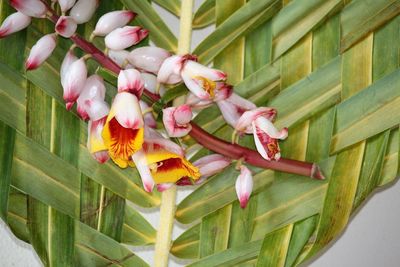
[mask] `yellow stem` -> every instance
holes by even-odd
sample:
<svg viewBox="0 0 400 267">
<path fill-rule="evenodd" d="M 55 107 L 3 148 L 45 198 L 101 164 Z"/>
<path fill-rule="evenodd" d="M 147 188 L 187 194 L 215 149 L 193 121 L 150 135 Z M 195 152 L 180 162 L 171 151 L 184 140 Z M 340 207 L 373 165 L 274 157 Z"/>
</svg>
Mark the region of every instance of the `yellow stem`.
<svg viewBox="0 0 400 267">
<path fill-rule="evenodd" d="M 156 240 L 155 248 L 154 267 L 167 267 L 168 265 L 169 253 L 171 245 L 173 224 L 174 224 L 174 218 L 176 207 L 176 199 L 177 189 L 175 185 L 162 193 L 160 212 L 160 220 Z M 190 52 L 192 28 L 193 4 L 194 0 L 182 0 L 180 22 L 180 33 L 177 54 L 182 55 L 186 54 Z"/>
</svg>

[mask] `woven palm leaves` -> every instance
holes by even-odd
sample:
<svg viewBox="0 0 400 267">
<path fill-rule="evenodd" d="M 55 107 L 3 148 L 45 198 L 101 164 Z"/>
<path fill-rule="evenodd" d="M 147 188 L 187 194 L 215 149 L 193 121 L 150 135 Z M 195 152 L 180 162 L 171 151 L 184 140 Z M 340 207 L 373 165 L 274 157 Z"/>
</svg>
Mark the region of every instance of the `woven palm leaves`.
<svg viewBox="0 0 400 267">
<path fill-rule="evenodd" d="M 318 162 L 328 179 L 323 182 L 292 175 L 254 168 L 254 193 L 246 209 L 241 209 L 235 195 L 234 183 L 238 173 L 232 166 L 200 186 L 177 206 L 176 221 L 191 226 L 172 244 L 171 253 L 179 258 L 192 260 L 191 266 L 293 266 L 311 257 L 339 234 L 345 227 L 352 213 L 375 188 L 390 183 L 398 175 L 400 104 L 399 52 L 400 48 L 400 1 L 388 0 L 375 1 L 371 0 L 250 0 L 206 0 L 194 17 L 194 28 L 216 23 L 216 30 L 193 51 L 202 63 L 211 63 L 227 72 L 236 92 L 260 105 L 274 106 L 279 111 L 277 127 L 289 126 L 290 136 L 282 145 L 283 157 Z M 154 245 L 156 231 L 136 209 L 159 207 L 160 193 L 148 194 L 142 189 L 140 179 L 134 169 L 121 170 L 111 163 L 100 165 L 93 160 L 86 148 L 86 125 L 73 114 L 66 111 L 62 104 L 62 92 L 58 70 L 65 52 L 71 44 L 68 40 L 60 41 L 54 55 L 38 70 L 26 73 L 23 68 L 24 59 L 29 49 L 42 34 L 52 32 L 54 25 L 44 21 L 36 21 L 29 29 L 0 41 L 0 214 L 18 238 L 31 243 L 46 266 L 144 266 L 148 265 L 125 246 Z M 125 7 L 140 14 L 135 21 L 151 31 L 150 38 L 156 45 L 174 51 L 178 41 L 147 1 L 139 0 L 117 1 L 101 1 L 96 18 L 108 11 Z M 233 129 L 225 125 L 217 109 L 209 108 L 199 114 L 195 121 L 210 133 L 229 139 Z M 175 14 L 179 14 L 179 1 L 157 0 L 159 4 Z M 109 82 L 107 93 L 109 100 L 115 93 L 112 77 L 103 71 L 99 71 Z M 197 151 L 194 159 L 209 152 L 198 148 L 189 138 L 186 143 L 191 151 Z M 5 0 L 0 5 L 2 20 L 13 11 Z M 88 38 L 93 28 L 93 22 L 78 30 Z M 241 144 L 253 146 L 251 138 L 243 138 Z M 97 65 L 93 62 L 91 71 L 96 71 Z"/>
</svg>

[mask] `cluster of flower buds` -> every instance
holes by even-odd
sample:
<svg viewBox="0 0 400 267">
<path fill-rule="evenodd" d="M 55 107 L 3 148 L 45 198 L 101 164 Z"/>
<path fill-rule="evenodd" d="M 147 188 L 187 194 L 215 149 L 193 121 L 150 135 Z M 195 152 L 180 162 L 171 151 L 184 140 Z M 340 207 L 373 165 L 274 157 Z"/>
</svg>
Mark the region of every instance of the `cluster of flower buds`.
<svg viewBox="0 0 400 267">
<path fill-rule="evenodd" d="M 150 193 L 156 184 L 159 191 L 166 190 L 175 184 L 184 186 L 198 184 L 230 165 L 232 160 L 221 155 L 215 154 L 204 157 L 192 163 L 187 160 L 182 147 L 168 139 L 183 137 L 189 134 L 192 129 L 191 121 L 198 111 L 213 104 L 218 106 L 226 122 L 234 128 L 234 132 L 240 136 L 253 133 L 256 149 L 265 160 L 279 160 L 280 152 L 278 141 L 286 138 L 288 133 L 286 128 L 280 131 L 272 124 L 277 114 L 276 109 L 263 107 L 258 108 L 251 102 L 234 93 L 233 87 L 226 82 L 227 76 L 224 72 L 199 64 L 196 57 L 192 55 L 174 55 L 161 48 L 146 46 L 129 51 L 129 48 L 141 42 L 149 33 L 146 29 L 136 26 L 128 26 L 137 14 L 131 11 L 122 10 L 108 13 L 102 16 L 97 23 L 91 37 L 103 37 L 109 58 L 121 67 L 118 77 L 118 91 L 111 104 L 111 109 L 105 100 L 106 88 L 103 79 L 96 74 L 89 76 L 86 64 L 87 56 L 79 58 L 74 54 L 74 46 L 68 51 L 62 63 L 60 73 L 66 107 L 69 111 L 77 102 L 77 113 L 83 120 L 88 121 L 88 138 L 87 147 L 97 162 L 104 163 L 110 158 L 121 168 L 136 167 L 142 179 L 144 189 Z M 45 35 L 33 46 L 26 62 L 26 69 L 33 70 L 40 66 L 52 53 L 56 46 L 57 34 L 67 38 L 74 35 L 78 24 L 88 22 L 98 6 L 98 0 L 53 0 L 51 5 L 59 4 L 62 14 L 55 25 L 55 33 Z M 167 87 L 182 82 L 190 89 L 184 105 L 164 108 L 162 120 L 165 130 L 164 137 L 157 128 L 157 122 L 150 107 L 140 99 L 145 89 L 154 94 L 163 94 Z M 29 25 L 32 17 L 43 18 L 50 9 L 41 0 L 10 0 L 11 5 L 18 11 L 7 18 L 0 28 L 0 38 L 23 29 Z M 240 173 L 236 182 L 236 192 L 242 208 L 246 206 L 252 190 L 253 184 L 251 171 L 245 165 L 239 165 Z"/>
</svg>

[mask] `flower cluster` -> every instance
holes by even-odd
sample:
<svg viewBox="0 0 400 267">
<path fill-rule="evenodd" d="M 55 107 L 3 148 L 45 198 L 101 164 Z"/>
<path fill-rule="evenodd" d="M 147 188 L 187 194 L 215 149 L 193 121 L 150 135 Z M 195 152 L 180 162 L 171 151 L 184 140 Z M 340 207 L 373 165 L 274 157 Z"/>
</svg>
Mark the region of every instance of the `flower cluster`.
<svg viewBox="0 0 400 267">
<path fill-rule="evenodd" d="M 98 21 L 90 39 L 103 36 L 107 54 L 121 69 L 118 76 L 118 91 L 110 106 L 105 100 L 106 87 L 102 78 L 95 74 L 89 75 L 86 63 L 88 56 L 79 58 L 74 54 L 75 45 L 68 51 L 62 63 L 60 73 L 63 95 L 67 110 L 72 109 L 75 104 L 78 115 L 88 123 L 88 139 L 87 146 L 90 152 L 98 162 L 105 163 L 110 157 L 120 168 L 135 167 L 141 176 L 145 190 L 151 192 L 156 184 L 158 191 L 163 191 L 174 185 L 189 185 L 198 184 L 230 165 L 232 160 L 221 155 L 215 154 L 204 157 L 192 163 L 187 160 L 184 149 L 168 138 L 179 138 L 188 135 L 192 129 L 191 119 L 202 109 L 216 103 L 227 123 L 232 126 L 236 135 L 253 134 L 257 150 L 264 159 L 269 161 L 281 159 L 278 141 L 286 138 L 288 133 L 286 128 L 279 131 L 273 124 L 277 113 L 275 109 L 263 107 L 258 108 L 251 102 L 234 93 L 233 86 L 228 84 L 226 73 L 200 64 L 194 55 L 174 55 L 161 48 L 146 46 L 129 50 L 148 36 L 149 32 L 138 26 L 128 26 L 137 14 L 131 11 L 121 10 L 105 14 Z M 54 33 L 48 34 L 39 39 L 32 48 L 26 63 L 26 70 L 33 70 L 39 67 L 52 53 L 56 46 L 57 35 L 67 38 L 74 37 L 77 25 L 89 21 L 98 6 L 98 0 L 52 0 L 54 6 L 58 2 L 62 15 L 57 20 Z M 0 27 L 0 38 L 23 29 L 29 25 L 32 17 L 45 18 L 50 8 L 40 0 L 10 0 L 11 5 L 18 11 L 7 18 Z M 144 90 L 161 95 L 171 86 L 183 82 L 189 91 L 185 104 L 164 108 L 162 118 L 165 132 L 158 125 L 151 108 L 141 98 Z M 238 164 L 240 172 L 236 182 L 236 190 L 242 208 L 246 206 L 251 193 L 253 184 L 251 171 L 244 164 Z"/>
</svg>

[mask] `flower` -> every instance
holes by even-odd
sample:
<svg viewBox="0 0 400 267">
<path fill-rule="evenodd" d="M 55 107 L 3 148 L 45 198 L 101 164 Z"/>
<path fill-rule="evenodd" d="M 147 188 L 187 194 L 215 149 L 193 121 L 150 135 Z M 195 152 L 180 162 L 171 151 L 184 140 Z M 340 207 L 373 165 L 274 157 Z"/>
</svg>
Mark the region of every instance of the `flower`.
<svg viewBox="0 0 400 267">
<path fill-rule="evenodd" d="M 253 180 L 252 175 L 250 171 L 246 166 L 242 165 L 241 167 L 240 165 L 240 174 L 237 179 L 235 185 L 235 187 L 238 199 L 240 203 L 241 208 L 245 208 L 246 207 L 252 192 L 253 184 Z"/>
<path fill-rule="evenodd" d="M 42 18 L 46 16 L 47 9 L 43 2 L 39 0 L 10 0 L 10 5 L 20 12 L 26 15 L 26 16 L 33 17 Z"/>
<path fill-rule="evenodd" d="M 252 110 L 244 112 L 243 114 L 237 122 L 235 129 L 239 132 L 249 133 L 253 133 L 255 143 L 258 151 L 263 158 L 267 160 L 279 160 L 281 155 L 280 154 L 280 150 L 278 142 L 278 139 L 283 140 L 288 136 L 288 129 L 284 128 L 280 131 L 276 129 L 272 122 L 274 119 L 277 113 L 275 109 L 266 107 L 263 107 Z"/>
<path fill-rule="evenodd" d="M 100 163 L 105 163 L 109 158 L 107 147 L 105 145 L 102 136 L 102 132 L 107 118 L 106 116 L 96 121 L 89 121 L 88 126 L 88 136 L 87 147 L 89 151 L 96 160 Z"/>
<path fill-rule="evenodd" d="M 108 149 L 110 156 L 116 164 L 122 168 L 126 168 L 130 161 L 132 155 L 141 149 L 144 140 L 144 130 L 143 128 L 144 124 L 142 115 L 138 100 L 135 95 L 126 92 L 122 92 L 117 94 L 112 104 L 112 106 L 102 133 L 102 136 L 105 144 Z"/>
<path fill-rule="evenodd" d="M 89 116 L 87 112 L 87 107 L 91 107 L 96 103 L 92 103 L 98 101 L 104 101 L 105 95 L 106 87 L 105 89 L 103 78 L 97 75 L 92 75 L 86 80 L 85 85 L 80 95 L 77 100 L 77 111 L 80 117 L 85 120 L 89 119 Z M 93 118 L 90 119 L 93 120 Z"/>
<path fill-rule="evenodd" d="M 148 34 L 148 30 L 142 29 L 141 27 L 137 26 L 124 26 L 126 27 L 116 29 L 110 33 L 105 37 L 105 43 L 107 47 L 108 48 L 114 50 L 122 50 L 127 48 L 138 43 L 145 38 Z"/>
<path fill-rule="evenodd" d="M 166 59 L 165 59 L 160 68 L 157 76 L 157 80 L 159 83 L 170 84 L 174 84 L 178 83 L 182 81 L 181 72 L 184 66 L 188 60 L 197 60 L 196 56 L 190 55 L 188 55 L 190 54 L 182 56 L 174 55 Z"/>
<path fill-rule="evenodd" d="M 77 23 L 70 17 L 65 16 L 61 16 L 58 20 L 55 27 L 57 33 L 64 37 L 68 38 L 72 36 L 75 32 L 77 28 Z"/>
<path fill-rule="evenodd" d="M 87 70 L 84 58 L 79 59 L 74 61 L 72 55 L 71 58 L 67 59 L 66 65 L 69 65 L 69 68 L 63 73 L 64 77 L 62 75 L 61 79 L 62 87 L 63 85 L 64 94 L 63 96 L 66 103 L 67 110 L 70 110 L 78 98 L 84 87 L 86 82 L 87 76 Z M 66 66 L 63 67 L 66 68 Z"/>
<path fill-rule="evenodd" d="M 100 0 L 78 0 L 71 10 L 69 15 L 77 22 L 75 23 L 82 24 L 88 22 L 94 14 L 98 5 L 99 1 Z"/>
<path fill-rule="evenodd" d="M 129 55 L 128 59 L 131 64 L 135 67 L 141 70 L 152 73 L 157 75 L 161 66 L 165 59 L 170 58 L 170 53 L 162 48 L 145 46 L 147 47 L 141 47 L 133 50 Z"/>
<path fill-rule="evenodd" d="M 118 92 L 128 92 L 134 94 L 139 100 L 141 96 L 144 89 L 144 81 L 139 71 L 138 71 L 134 69 L 129 69 L 125 70 L 121 70 L 118 77 Z"/>
<path fill-rule="evenodd" d="M 178 107 L 170 107 L 163 110 L 163 121 L 165 128 L 167 132 L 170 137 L 181 137 L 186 135 L 190 132 L 192 128 L 190 124 L 193 115 L 191 109 L 189 105 L 182 105 Z"/>
<path fill-rule="evenodd" d="M 208 106 L 209 106 L 215 102 L 217 102 L 225 100 L 231 96 L 233 92 L 233 86 L 230 85 L 224 82 L 216 82 L 216 85 L 215 96 L 213 100 L 202 100 L 192 93 L 187 94 L 186 103 L 187 104 L 194 108 L 204 108 Z"/>
<path fill-rule="evenodd" d="M 62 63 L 61 66 L 60 70 L 61 84 L 64 84 L 64 80 L 66 76 L 67 71 L 69 70 L 72 63 L 78 60 L 79 59 L 75 56 L 73 51 L 71 50 L 69 50 L 64 58 Z"/>
<path fill-rule="evenodd" d="M 201 158 L 194 162 L 193 163 L 194 166 L 198 167 L 201 174 L 201 178 L 202 180 L 207 178 L 216 174 L 225 168 L 230 165 L 231 161 L 230 159 L 226 157 L 219 154 L 214 154 L 206 156 L 205 156 Z"/>
<path fill-rule="evenodd" d="M 64 13 L 73 7 L 76 1 L 77 0 L 58 0 L 58 2 L 60 6 L 61 11 Z"/>
<path fill-rule="evenodd" d="M 248 110 L 252 110 L 257 108 L 256 105 L 234 93 L 232 93 L 227 99 L 220 101 L 216 102 L 226 122 L 233 127 L 235 127 L 237 122 L 243 113 Z"/>
<path fill-rule="evenodd" d="M 0 28 L 0 38 L 3 38 L 11 34 L 19 31 L 27 27 L 31 22 L 31 17 L 27 16 L 20 12 L 16 12 L 7 17 L 3 22 Z"/>
<path fill-rule="evenodd" d="M 113 11 L 105 14 L 99 19 L 93 32 L 93 35 L 100 36 L 104 36 L 116 29 L 122 27 L 126 25 L 134 19 L 137 14 L 131 11 L 127 10 L 121 10 L 119 11 Z"/>
<path fill-rule="evenodd" d="M 56 35 L 54 34 L 47 34 L 38 40 L 38 42 L 33 46 L 31 50 L 28 58 L 25 64 L 27 70 L 33 70 L 37 68 L 49 57 L 50 57 L 56 46 Z"/>
</svg>

